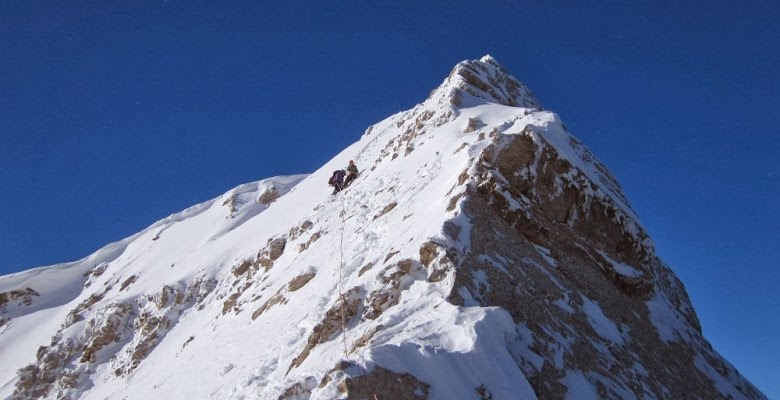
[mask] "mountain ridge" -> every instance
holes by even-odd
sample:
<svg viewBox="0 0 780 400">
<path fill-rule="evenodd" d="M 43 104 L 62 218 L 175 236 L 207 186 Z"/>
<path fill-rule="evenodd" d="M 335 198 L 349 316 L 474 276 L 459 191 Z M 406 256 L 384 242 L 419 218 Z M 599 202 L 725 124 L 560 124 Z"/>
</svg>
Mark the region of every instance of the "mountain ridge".
<svg viewBox="0 0 780 400">
<path fill-rule="evenodd" d="M 362 137 L 311 175 L 273 178 L 239 186 L 217 198 L 171 216 L 80 261 L 0 278 L 0 349 L 18 370 L 0 375 L 0 394 L 13 398 L 141 398 L 158 397 L 323 399 L 340 398 L 495 398 L 748 398 L 765 398 L 708 345 L 681 282 L 659 258 L 615 178 L 563 125 L 557 114 L 543 110 L 530 91 L 489 56 L 459 63 L 426 101 L 369 127 Z M 78 293 L 72 300 L 53 306 L 35 273 L 72 271 L 67 289 Z M 351 159 L 364 169 L 358 181 L 336 196 L 328 197 L 327 176 Z"/>
</svg>

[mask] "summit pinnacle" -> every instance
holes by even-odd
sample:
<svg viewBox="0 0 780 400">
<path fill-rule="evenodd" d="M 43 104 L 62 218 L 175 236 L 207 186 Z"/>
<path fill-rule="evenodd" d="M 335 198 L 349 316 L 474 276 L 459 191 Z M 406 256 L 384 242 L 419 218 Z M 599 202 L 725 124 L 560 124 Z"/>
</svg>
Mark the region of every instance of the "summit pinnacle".
<svg viewBox="0 0 780 400">
<path fill-rule="evenodd" d="M 541 109 L 540 105 L 529 89 L 509 73 L 491 55 L 487 55 L 478 60 L 466 60 L 459 63 L 454 67 L 447 78 L 439 88 L 435 90 L 433 96 L 442 96 L 448 99 L 451 104 L 456 107 L 469 107 L 482 102 L 490 102 L 508 106 Z"/>
</svg>

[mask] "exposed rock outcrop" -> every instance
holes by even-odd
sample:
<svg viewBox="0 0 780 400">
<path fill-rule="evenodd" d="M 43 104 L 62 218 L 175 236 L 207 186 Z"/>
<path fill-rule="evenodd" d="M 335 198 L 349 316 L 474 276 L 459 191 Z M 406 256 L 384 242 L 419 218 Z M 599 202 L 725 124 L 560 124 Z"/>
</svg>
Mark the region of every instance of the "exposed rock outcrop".
<svg viewBox="0 0 780 400">
<path fill-rule="evenodd" d="M 19 369 L 13 398 L 34 398 L 55 397 L 59 399 L 69 399 L 78 397 L 78 387 L 84 384 L 91 384 L 90 371 L 100 364 L 109 364 L 116 375 L 125 375 L 133 371 L 165 336 L 185 310 L 201 302 L 214 288 L 214 281 L 195 280 L 190 286 L 164 286 L 158 294 L 104 305 L 87 320 L 82 329 L 74 330 L 76 321 L 64 325 L 47 346 L 42 346 L 37 350 L 36 362 Z M 100 302 L 103 296 L 98 295 L 79 305 L 70 315 L 76 315 Z"/>
<path fill-rule="evenodd" d="M 473 172 L 473 184 L 469 187 L 462 210 L 471 220 L 469 251 L 462 254 L 456 268 L 456 282 L 449 297 L 453 303 L 468 306 L 499 306 L 509 311 L 518 327 L 523 327 L 515 357 L 539 398 L 563 398 L 567 391 L 562 382 L 578 373 L 596 389 L 600 398 L 725 398 L 713 380 L 700 368 L 690 367 L 703 359 L 726 380 L 732 380 L 746 398 L 761 397 L 759 393 L 730 367 L 721 362 L 701 334 L 701 328 L 682 284 L 656 256 L 646 234 L 626 211 L 583 173 L 557 154 L 554 149 L 530 130 L 520 135 L 500 136 L 484 150 Z M 670 299 L 669 305 L 684 319 L 674 340 L 664 340 L 651 307 L 659 298 Z M 420 256 L 427 262 L 435 252 L 424 247 Z"/>
</svg>

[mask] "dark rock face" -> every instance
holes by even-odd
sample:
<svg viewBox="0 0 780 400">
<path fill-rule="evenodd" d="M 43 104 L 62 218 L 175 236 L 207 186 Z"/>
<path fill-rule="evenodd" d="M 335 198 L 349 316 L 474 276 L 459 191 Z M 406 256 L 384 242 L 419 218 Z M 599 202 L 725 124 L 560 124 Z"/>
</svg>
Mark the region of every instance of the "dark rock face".
<svg viewBox="0 0 780 400">
<path fill-rule="evenodd" d="M 375 367 L 375 369 L 369 373 L 352 378 L 346 378 L 339 387 L 343 393 L 346 393 L 350 399 L 366 399 L 370 400 L 376 398 L 379 393 L 384 398 L 388 398 L 400 400 L 421 400 L 428 399 L 429 385 L 417 379 L 413 376 L 409 374 L 401 374 L 379 367 Z"/>
<path fill-rule="evenodd" d="M 573 253 L 585 253 L 596 262 L 602 272 L 634 295 L 647 295 L 649 274 L 644 273 L 643 265 L 650 261 L 653 251 L 646 233 L 634 223 L 631 217 L 608 197 L 600 193 L 599 187 L 564 159 L 558 157 L 556 150 L 528 131 L 521 135 L 499 136 L 495 143 L 486 149 L 481 159 L 477 192 L 501 218 L 532 243 L 556 252 Z M 605 257 L 630 266 L 643 274 L 643 279 L 620 276 Z"/>
<path fill-rule="evenodd" d="M 567 392 L 564 383 L 575 370 L 588 381 L 600 398 L 680 398 L 713 399 L 726 398 L 703 370 L 715 371 L 747 398 L 762 398 L 761 394 L 714 351 L 703 337 L 699 323 L 682 284 L 655 254 L 645 232 L 628 225 L 631 217 L 607 196 L 597 196 L 598 186 L 556 153 L 555 149 L 530 133 L 517 135 L 498 136 L 477 162 L 462 210 L 471 220 L 469 252 L 457 255 L 456 280 L 449 301 L 464 306 L 499 306 L 509 311 L 518 327 L 519 338 L 512 352 L 539 398 L 563 398 Z M 664 334 L 653 313 L 653 305 L 665 300 L 674 312 L 674 335 Z"/>
<path fill-rule="evenodd" d="M 324 375 L 318 387 L 323 387 L 331 381 L 338 382 L 338 391 L 348 399 L 363 400 L 387 399 L 402 400 L 423 400 L 429 398 L 430 385 L 409 374 L 395 372 L 375 365 L 371 370 L 367 370 L 360 366 L 350 362 L 342 360 L 333 368 Z M 304 384 L 296 384 L 288 391 L 292 392 Z M 286 400 L 292 397 L 283 395 L 279 400 Z"/>
</svg>

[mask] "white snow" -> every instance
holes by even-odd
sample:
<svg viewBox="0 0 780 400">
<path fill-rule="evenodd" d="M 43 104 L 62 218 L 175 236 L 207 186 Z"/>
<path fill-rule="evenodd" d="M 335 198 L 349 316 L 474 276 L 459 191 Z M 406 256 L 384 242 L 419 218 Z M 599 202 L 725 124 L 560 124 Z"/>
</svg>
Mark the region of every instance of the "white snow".
<svg viewBox="0 0 780 400">
<path fill-rule="evenodd" d="M 550 266 L 556 266 L 556 263 L 557 264 L 555 259 L 551 257 L 551 253 L 550 250 L 542 246 L 538 245 L 534 245 L 535 248 L 538 252 Z"/>
<path fill-rule="evenodd" d="M 613 266 L 617 272 L 625 276 L 635 278 L 640 277 L 643 273 L 626 264 L 620 263 L 614 263 Z"/>
<path fill-rule="evenodd" d="M 730 382 L 727 378 L 722 375 L 714 368 L 709 364 L 701 354 L 697 354 L 694 360 L 694 364 L 696 368 L 713 379 L 715 386 L 724 398 L 732 398 L 737 399 L 744 398 L 743 394 L 736 390 L 734 382 Z M 733 368 L 730 364 L 728 367 Z"/>
<path fill-rule="evenodd" d="M 565 376 L 561 379 L 561 383 L 567 387 L 567 391 L 564 400 L 602 400 L 598 394 L 594 389 L 592 385 L 581 371 L 568 370 Z"/>
<path fill-rule="evenodd" d="M 582 309 L 585 313 L 589 324 L 599 336 L 609 342 L 621 345 L 625 342 L 619 329 L 612 320 L 605 316 L 603 312 L 597 303 L 584 296 L 581 296 L 583 303 Z"/>
<path fill-rule="evenodd" d="M 471 221 L 461 210 L 459 178 L 489 142 L 484 136 L 496 127 L 503 135 L 521 134 L 526 126 L 533 127 L 533 139 L 547 141 L 582 172 L 603 185 L 600 195 L 612 198 L 633 222 L 636 218 L 620 194 L 567 132 L 555 114 L 533 108 L 510 107 L 471 98 L 455 109 L 448 98 L 463 80 L 447 78 L 427 101 L 372 126 L 354 143 L 310 175 L 275 177 L 241 185 L 216 198 L 163 219 L 131 237 L 110 245 L 81 260 L 0 277 L 0 293 L 29 288 L 39 293 L 28 306 L 13 300 L 0 309 L 7 321 L 0 329 L 0 398 L 12 398 L 18 370 L 34 362 L 38 347 L 74 343 L 82 350 L 89 330 L 113 319 L 122 338 L 97 351 L 94 363 L 71 359 L 66 366 L 73 371 L 90 372 L 65 394 L 84 399 L 273 399 L 297 383 L 311 400 L 340 398 L 336 386 L 317 387 L 323 374 L 345 358 L 367 372 L 378 366 L 400 373 L 410 373 L 431 386 L 430 398 L 444 400 L 473 397 L 477 387 L 484 387 L 496 399 L 537 398 L 509 350 L 522 354 L 534 369 L 542 369 L 543 359 L 530 350 L 535 338 L 525 326 L 515 326 L 510 315 L 502 309 L 478 307 L 471 293 L 461 287 L 464 308 L 445 301 L 455 281 L 451 273 L 438 282 L 427 282 L 427 270 L 419 264 L 421 243 L 429 240 L 467 252 L 470 246 Z M 388 287 L 387 282 L 403 260 L 413 260 L 409 273 L 397 278 L 397 305 L 386 303 L 376 320 L 356 318 L 346 322 L 347 330 L 319 342 L 298 366 L 291 366 L 327 313 L 340 304 L 338 293 L 356 289 L 364 297 Z M 583 297 L 584 310 L 591 326 L 603 340 L 621 345 L 625 337 L 595 302 Z M 667 341 L 674 337 L 675 316 L 667 298 L 658 296 L 647 303 L 655 326 Z M 270 269 L 240 273 L 237 267 L 266 250 L 270 239 L 287 238 L 284 251 Z M 362 174 L 349 188 L 333 196 L 326 183 L 333 170 L 343 168 L 353 159 Z M 130 372 L 117 374 L 117 369 L 127 368 L 144 339 L 144 324 L 153 318 L 166 321 L 155 330 L 153 350 Z M 569 370 L 561 383 L 568 387 L 566 399 L 598 398 L 583 373 Z M 575 339 L 550 329 L 546 333 L 552 338 L 555 368 L 564 369 L 564 354 Z M 556 263 L 548 249 L 536 247 L 549 266 L 527 260 L 544 272 Z M 313 273 L 313 279 L 293 292 L 288 288 L 294 278 Z M 633 267 L 613 263 L 620 274 L 638 276 Z M 472 277 L 480 286 L 487 286 L 487 275 L 479 270 Z M 497 73 L 495 60 L 486 55 L 487 74 Z M 463 133 L 471 119 L 479 121 L 476 132 Z M 560 301 L 556 304 L 570 314 L 576 312 L 568 302 Z M 505 260 L 483 259 L 503 271 Z M 535 103 L 530 92 L 523 88 L 523 100 Z M 358 341 L 370 332 L 376 333 L 359 346 Z M 358 349 L 345 355 L 344 347 Z"/>
<path fill-rule="evenodd" d="M 616 261 L 608 256 L 605 252 L 599 251 L 599 254 L 607 260 L 612 265 L 616 272 L 624 276 L 632 278 L 636 278 L 640 277 L 644 275 L 644 273 L 629 265 Z"/>
<path fill-rule="evenodd" d="M 651 300 L 645 302 L 649 312 L 651 322 L 658 332 L 659 336 L 663 341 L 668 342 L 681 340 L 680 335 L 681 325 L 683 324 L 670 301 L 662 292 L 656 292 Z"/>
</svg>

